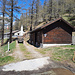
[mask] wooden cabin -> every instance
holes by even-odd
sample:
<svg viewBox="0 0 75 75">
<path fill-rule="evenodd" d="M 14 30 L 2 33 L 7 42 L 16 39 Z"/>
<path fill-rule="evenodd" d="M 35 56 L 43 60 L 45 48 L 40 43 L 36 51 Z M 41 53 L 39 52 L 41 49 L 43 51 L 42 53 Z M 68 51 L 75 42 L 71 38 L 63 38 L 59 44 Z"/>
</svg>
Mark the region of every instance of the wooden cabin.
<svg viewBox="0 0 75 75">
<path fill-rule="evenodd" d="M 42 43 L 42 45 L 47 44 L 45 45 L 54 44 L 71 44 L 72 42 L 72 33 L 74 29 L 70 24 L 63 19 L 61 18 L 59 18 L 55 20 L 40 27 L 31 31 L 30 32 L 30 43 L 36 46 L 40 46 Z"/>
</svg>

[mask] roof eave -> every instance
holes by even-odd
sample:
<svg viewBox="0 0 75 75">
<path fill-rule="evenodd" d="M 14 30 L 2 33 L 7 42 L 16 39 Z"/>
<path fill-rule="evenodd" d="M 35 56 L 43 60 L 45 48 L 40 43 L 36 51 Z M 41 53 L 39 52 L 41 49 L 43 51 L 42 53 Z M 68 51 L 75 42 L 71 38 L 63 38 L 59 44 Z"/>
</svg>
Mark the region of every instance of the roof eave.
<svg viewBox="0 0 75 75">
<path fill-rule="evenodd" d="M 29 33 L 33 33 L 34 32 L 42 29 L 46 27 L 46 26 L 50 26 L 49 25 L 54 23 L 59 20 L 61 20 L 68 24 L 71 28 L 75 29 L 73 26 L 72 27 L 70 23 L 69 23 L 61 17 L 47 24 L 45 24 L 45 25 L 33 30 L 34 31 L 30 31 Z"/>
<path fill-rule="evenodd" d="M 35 32 L 41 29 L 41 27 L 38 28 L 33 30 L 28 33 L 31 33 Z"/>
</svg>

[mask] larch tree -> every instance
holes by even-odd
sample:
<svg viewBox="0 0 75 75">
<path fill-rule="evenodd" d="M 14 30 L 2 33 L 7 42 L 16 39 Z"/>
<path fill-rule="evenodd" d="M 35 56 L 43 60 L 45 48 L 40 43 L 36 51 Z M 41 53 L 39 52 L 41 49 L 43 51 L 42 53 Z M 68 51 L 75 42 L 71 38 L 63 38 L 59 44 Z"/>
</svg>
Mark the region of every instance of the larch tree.
<svg viewBox="0 0 75 75">
<path fill-rule="evenodd" d="M 47 21 L 47 0 L 44 1 L 43 10 L 43 15 L 42 13 L 43 17 L 43 21 Z"/>
<path fill-rule="evenodd" d="M 30 30 L 32 30 L 33 26 L 33 22 L 34 14 L 34 10 L 35 0 L 32 0 L 30 7 L 31 5 L 31 11 L 30 9 L 31 13 L 31 25 Z M 35 27 L 34 26 L 34 28 L 35 28 Z"/>
<path fill-rule="evenodd" d="M 52 9 L 53 5 L 53 1 L 51 0 L 49 0 L 48 3 L 48 11 L 47 9 L 49 16 L 49 20 L 51 20 L 53 13 L 52 15 L 52 11 L 53 7 Z"/>
<path fill-rule="evenodd" d="M 11 13 L 10 25 L 10 44 L 12 41 L 12 36 L 13 24 L 13 12 L 14 4 L 13 6 L 14 3 L 13 2 L 15 1 L 11 0 L 11 9 L 10 13 Z"/>
<path fill-rule="evenodd" d="M 2 6 L 1 7 L 2 19 L 3 24 L 2 25 L 2 33 L 1 46 L 2 46 L 4 42 L 4 25 L 5 23 L 4 22 L 5 18 L 4 20 L 5 16 L 6 3 L 7 0 L 0 0 L 0 2 Z"/>
<path fill-rule="evenodd" d="M 18 18 L 14 15 L 14 11 L 17 12 L 21 12 L 18 10 L 22 7 L 17 6 L 18 2 L 18 0 L 8 0 L 8 7 L 10 20 L 10 44 L 12 41 L 12 36 L 13 24 L 13 17 Z"/>
<path fill-rule="evenodd" d="M 36 0 L 36 19 L 35 24 L 37 27 L 38 23 L 39 13 L 40 1 L 41 0 Z"/>
</svg>

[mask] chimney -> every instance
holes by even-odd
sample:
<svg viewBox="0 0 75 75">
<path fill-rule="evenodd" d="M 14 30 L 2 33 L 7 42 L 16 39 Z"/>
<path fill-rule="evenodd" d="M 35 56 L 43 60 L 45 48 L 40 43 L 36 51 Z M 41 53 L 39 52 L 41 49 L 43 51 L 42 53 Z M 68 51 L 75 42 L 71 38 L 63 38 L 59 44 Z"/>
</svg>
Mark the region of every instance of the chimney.
<svg viewBox="0 0 75 75">
<path fill-rule="evenodd" d="M 23 24 L 21 27 L 21 32 L 23 32 Z"/>
<path fill-rule="evenodd" d="M 23 24 L 21 27 L 21 31 L 20 35 L 23 36 Z"/>
</svg>

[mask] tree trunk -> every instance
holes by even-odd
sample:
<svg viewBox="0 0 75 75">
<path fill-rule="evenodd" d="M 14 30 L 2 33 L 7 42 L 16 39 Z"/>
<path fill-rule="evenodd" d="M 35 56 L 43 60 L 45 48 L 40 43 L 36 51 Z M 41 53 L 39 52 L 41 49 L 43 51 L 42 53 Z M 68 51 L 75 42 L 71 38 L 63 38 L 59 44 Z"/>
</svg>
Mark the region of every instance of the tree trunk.
<svg viewBox="0 0 75 75">
<path fill-rule="evenodd" d="M 1 46 L 3 45 L 4 41 L 4 20 L 5 14 L 4 16 L 5 12 L 5 3 L 3 1 L 3 20 L 2 31 L 2 35 Z"/>
<path fill-rule="evenodd" d="M 31 8 L 31 27 L 33 27 L 33 19 L 34 7 L 33 8 L 34 4 L 34 0 L 33 0 Z"/>
<path fill-rule="evenodd" d="M 10 25 L 11 23 L 10 30 L 10 44 L 12 41 L 12 36 L 13 24 L 13 0 L 12 0 L 11 9 L 11 21 Z"/>
<path fill-rule="evenodd" d="M 2 35 L 1 46 L 3 45 L 4 41 L 4 11 L 3 13 L 3 20 L 2 31 Z"/>
</svg>

